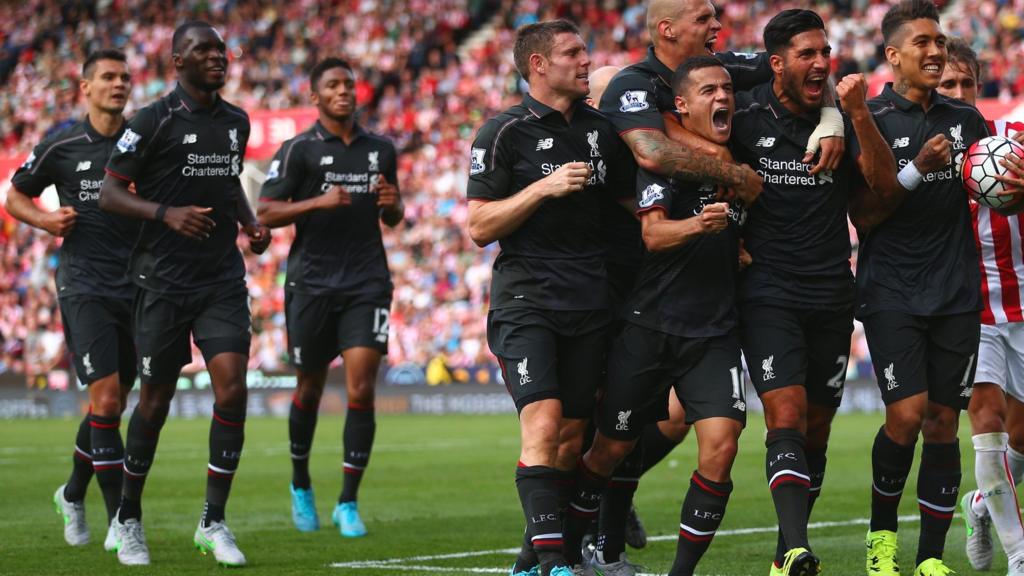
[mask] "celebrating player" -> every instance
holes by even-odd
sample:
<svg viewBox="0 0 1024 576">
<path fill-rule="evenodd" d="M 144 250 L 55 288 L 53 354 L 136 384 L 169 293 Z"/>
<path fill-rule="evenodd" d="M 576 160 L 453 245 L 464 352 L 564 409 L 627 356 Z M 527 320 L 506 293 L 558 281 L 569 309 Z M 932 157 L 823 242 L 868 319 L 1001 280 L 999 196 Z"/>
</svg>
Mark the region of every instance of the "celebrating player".
<svg viewBox="0 0 1024 576">
<path fill-rule="evenodd" d="M 804 143 L 818 121 L 829 74 L 831 49 L 822 19 L 810 10 L 790 9 L 775 15 L 763 31 L 774 79 L 738 96 L 731 147 L 736 160 L 756 167 L 764 180 L 764 191 L 752 206 L 743 239 L 753 261 L 742 275 L 738 294 L 743 350 L 754 386 L 763 404 L 766 427 L 766 475 L 780 526 L 779 543 L 770 573 L 791 576 L 818 573 L 820 560 L 811 552 L 807 534 L 808 515 L 823 483 L 831 422 L 842 399 L 853 324 L 854 283 L 851 272 L 847 205 L 852 185 L 862 176 L 873 186 L 896 186 L 896 165 L 865 104 L 865 83 L 860 75 L 844 78 L 838 89 L 852 129 L 864 153 L 855 157 L 850 147 L 837 167 L 812 174 L 812 166 L 804 160 Z"/>
<path fill-rule="evenodd" d="M 124 447 L 119 429 L 126 396 L 136 380 L 135 350 L 131 334 L 131 304 L 135 289 L 126 275 L 126 264 L 139 227 L 135 221 L 103 212 L 97 205 L 104 167 L 124 127 L 123 113 L 131 88 L 131 79 L 123 52 L 105 49 L 91 54 L 83 64 L 80 86 L 86 102 L 87 118 L 44 139 L 15 174 L 5 207 L 16 219 L 63 238 L 56 281 L 65 337 L 79 381 L 89 386 L 89 412 L 78 427 L 71 478 L 55 492 L 53 499 L 64 520 L 64 539 L 72 546 L 86 545 L 90 540 L 84 507 L 86 488 L 94 473 L 106 504 L 109 526 L 103 548 L 114 550 L 117 535 L 112 522 L 120 500 Z M 61 207 L 52 212 L 44 211 L 33 202 L 50 184 L 55 185 Z"/>
<path fill-rule="evenodd" d="M 975 237 L 979 247 L 984 305 L 974 386 L 968 410 L 971 421 L 975 460 L 975 478 L 979 488 L 966 492 L 960 501 L 962 515 L 967 525 L 966 554 L 975 570 L 989 570 L 993 556 L 991 529 L 994 525 L 1008 559 L 1010 576 L 1024 576 L 1024 532 L 1017 506 L 1015 486 L 1024 476 L 1024 384 L 1021 380 L 1024 363 L 1024 349 L 1020 286 L 1024 279 L 1024 270 L 1010 257 L 1012 246 L 1021 244 L 1021 221 L 1019 216 L 1006 216 L 972 201 L 970 205 Z M 951 37 L 947 43 L 948 59 L 937 91 L 945 96 L 974 105 L 977 99 L 980 69 L 976 54 L 965 41 Z M 1024 143 L 1024 124 L 1011 122 L 989 122 L 990 131 L 997 135 L 1012 136 Z"/>
<path fill-rule="evenodd" d="M 469 187 L 469 234 L 480 247 L 499 240 L 502 249 L 494 265 L 488 326 L 488 343 L 501 365 L 506 386 L 519 411 L 522 448 L 515 478 L 530 537 L 543 576 L 572 574 L 565 554 L 580 551 L 563 550 L 562 520 L 559 508 L 559 480 L 573 476 L 586 422 L 592 413 L 598 383 L 602 381 L 609 307 L 601 229 L 601 196 L 632 191 L 633 173 L 631 160 L 607 119 L 581 102 L 588 91 L 589 55 L 575 25 L 562 20 L 526 25 L 517 32 L 514 54 L 516 67 L 531 86 L 521 103 L 484 123 L 472 145 Z M 533 558 L 520 557 L 512 568 L 513 573 L 528 573 L 534 569 Z"/>
<path fill-rule="evenodd" d="M 179 83 L 173 92 L 139 111 L 128 124 L 109 161 L 100 194 L 101 209 L 143 221 L 140 236 L 131 257 L 129 272 L 138 289 L 132 314 L 142 385 L 138 404 L 129 423 L 124 466 L 124 487 L 118 515 L 118 558 L 124 565 L 148 564 L 150 559 L 142 526 L 142 492 L 182 366 L 191 361 L 190 334 L 202 352 L 211 376 L 215 400 L 210 430 L 206 500 L 193 543 L 205 554 L 211 551 L 219 563 L 237 566 L 247 563 L 224 519 L 226 502 L 242 451 L 247 393 L 245 376 L 250 342 L 250 318 L 243 260 L 235 242 L 241 222 L 255 252 L 264 251 L 271 237 L 268 229 L 259 225 L 245 197 L 239 177 L 249 133 L 249 120 L 244 111 L 222 100 L 216 92 L 224 85 L 227 69 L 226 45 L 220 34 L 208 23 L 193 21 L 179 26 L 172 37 L 173 59 Z M 136 195 L 127 189 L 134 181 Z"/>
<path fill-rule="evenodd" d="M 912 464 L 918 435 L 924 436 L 917 488 L 921 525 L 914 576 L 944 575 L 951 571 L 942 561 L 945 539 L 956 505 L 962 472 L 957 434 L 959 411 L 967 407 L 971 395 L 979 337 L 980 283 L 977 250 L 972 236 L 970 209 L 956 169 L 955 157 L 989 132 L 976 108 L 936 93 L 946 62 L 946 37 L 941 31 L 937 8 L 928 0 L 905 0 L 888 11 L 882 23 L 886 57 L 896 79 L 868 104 L 900 167 L 899 186 L 891 192 L 876 188 L 854 200 L 850 212 L 861 238 L 857 275 L 857 317 L 862 320 L 886 412 L 885 422 L 876 435 L 872 452 L 872 510 L 867 542 L 867 573 L 885 576 L 897 573 L 897 508 Z"/>
<path fill-rule="evenodd" d="M 394 227 L 405 215 L 396 180 L 396 152 L 390 141 L 367 132 L 355 120 L 355 77 L 347 61 L 329 57 L 316 65 L 310 75 L 311 102 L 317 107 L 319 120 L 311 129 L 284 143 L 273 160 L 261 193 L 259 220 L 270 228 L 296 224 L 296 237 L 289 256 L 286 284 L 286 312 L 291 359 L 296 368 L 298 384 L 290 410 L 289 429 L 293 474 L 291 486 L 293 522 L 300 531 L 317 530 L 319 525 L 308 467 L 318 410 L 330 363 L 340 352 L 344 360 L 348 410 L 343 436 L 344 485 L 331 518 L 344 537 L 359 537 L 367 534 L 356 505 L 358 488 L 370 457 L 375 430 L 374 387 L 381 358 L 387 351 L 392 286 L 378 221 Z"/>
</svg>

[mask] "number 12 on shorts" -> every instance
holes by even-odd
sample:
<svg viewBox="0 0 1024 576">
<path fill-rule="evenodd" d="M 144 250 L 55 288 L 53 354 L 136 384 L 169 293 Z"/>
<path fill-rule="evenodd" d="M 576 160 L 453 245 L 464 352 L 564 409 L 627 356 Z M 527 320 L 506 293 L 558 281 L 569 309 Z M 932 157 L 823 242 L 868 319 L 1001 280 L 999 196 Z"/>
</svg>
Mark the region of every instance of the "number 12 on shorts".
<svg viewBox="0 0 1024 576">
<path fill-rule="evenodd" d="M 376 341 L 380 343 L 385 343 L 388 341 L 389 329 L 389 309 L 385 308 L 376 308 L 374 312 L 374 320 L 373 331 Z"/>
</svg>

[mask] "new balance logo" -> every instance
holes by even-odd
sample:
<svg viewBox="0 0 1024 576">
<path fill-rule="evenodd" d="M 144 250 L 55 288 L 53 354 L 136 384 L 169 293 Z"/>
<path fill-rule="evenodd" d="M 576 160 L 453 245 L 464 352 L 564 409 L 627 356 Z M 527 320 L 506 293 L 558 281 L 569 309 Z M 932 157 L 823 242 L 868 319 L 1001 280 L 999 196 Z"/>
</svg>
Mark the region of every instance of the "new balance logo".
<svg viewBox="0 0 1024 576">
<path fill-rule="evenodd" d="M 151 369 L 151 356 L 143 356 L 142 359 L 142 374 L 146 376 L 152 376 Z"/>
<path fill-rule="evenodd" d="M 769 148 L 774 146 L 776 139 L 773 137 L 762 137 L 756 142 L 755 147 L 762 147 Z"/>
<path fill-rule="evenodd" d="M 618 431 L 629 431 L 629 423 L 628 421 L 631 415 L 632 410 L 627 410 L 625 411 L 619 411 L 617 416 L 618 422 L 614 428 Z"/>
<path fill-rule="evenodd" d="M 887 381 L 887 391 L 891 391 L 899 387 L 899 385 L 894 374 L 894 363 L 890 363 L 884 370 L 884 375 Z"/>
<path fill-rule="evenodd" d="M 770 356 L 762 360 L 761 366 L 763 371 L 762 379 L 765 381 L 771 380 L 775 378 L 772 365 L 774 360 L 774 355 L 770 355 Z"/>
<path fill-rule="evenodd" d="M 91 161 L 82 161 L 77 164 L 75 172 L 79 172 L 89 170 L 91 167 Z"/>
<path fill-rule="evenodd" d="M 329 165 L 333 164 L 333 156 L 323 156 L 320 160 L 319 165 L 322 166 Z"/>
<path fill-rule="evenodd" d="M 82 357 L 82 363 L 84 368 L 87 375 L 91 375 L 95 372 L 94 368 L 91 363 L 90 354 L 88 353 Z"/>
<path fill-rule="evenodd" d="M 539 140 L 537 144 L 536 151 L 551 149 L 553 146 L 553 138 L 545 138 Z"/>
<path fill-rule="evenodd" d="M 522 386 L 531 382 L 532 381 L 529 375 L 528 368 L 528 358 L 524 358 L 522 361 L 517 364 L 517 371 L 520 376 L 520 385 Z"/>
<path fill-rule="evenodd" d="M 908 147 L 910 142 L 910 137 L 903 137 L 901 138 L 896 138 L 893 143 L 892 148 L 895 149 Z"/>
<path fill-rule="evenodd" d="M 197 141 L 197 134 L 193 133 L 185 134 L 183 140 L 182 144 L 195 144 Z"/>
</svg>

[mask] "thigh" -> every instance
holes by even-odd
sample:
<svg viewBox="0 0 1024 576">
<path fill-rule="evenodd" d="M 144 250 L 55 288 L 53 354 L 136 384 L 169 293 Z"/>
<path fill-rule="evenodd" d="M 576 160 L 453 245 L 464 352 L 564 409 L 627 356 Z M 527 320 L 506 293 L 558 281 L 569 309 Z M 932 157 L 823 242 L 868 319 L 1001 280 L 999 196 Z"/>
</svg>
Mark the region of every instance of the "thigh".
<svg viewBox="0 0 1024 576">
<path fill-rule="evenodd" d="M 288 291 L 285 296 L 286 318 L 290 362 L 295 368 L 308 372 L 318 372 L 326 368 L 338 354 L 337 331 L 337 319 L 334 309 L 334 298 L 330 296 L 314 295 Z"/>
<path fill-rule="evenodd" d="M 882 311 L 867 317 L 863 321 L 866 337 L 882 400 L 887 406 L 893 403 L 927 391 L 927 360 L 928 338 L 926 325 L 920 318 L 900 312 Z"/>
<path fill-rule="evenodd" d="M 737 336 L 731 335 L 709 339 L 694 363 L 675 383 L 675 390 L 685 410 L 687 423 L 693 423 L 704 419 L 720 417 L 730 418 L 746 425 L 746 406 L 744 395 L 740 356 L 740 347 Z M 689 350 L 685 348 L 678 348 L 677 356 L 685 356 Z M 680 342 L 680 346 L 687 346 L 686 342 Z"/>
<path fill-rule="evenodd" d="M 251 342 L 251 318 L 248 300 L 248 292 L 243 282 L 237 285 L 212 292 L 199 299 L 193 329 L 193 337 L 208 364 L 218 354 L 228 352 L 248 356 Z"/>
<path fill-rule="evenodd" d="M 666 419 L 668 415 L 667 392 L 671 384 L 667 367 L 673 360 L 664 356 L 664 341 L 667 335 L 626 322 L 612 345 L 608 362 L 608 378 L 607 385 L 596 412 L 597 427 L 604 436 L 617 440 L 629 441 L 638 438 L 646 424 Z"/>
<path fill-rule="evenodd" d="M 1010 324 L 994 325 L 984 325 L 980 326 L 977 366 L 974 379 L 974 384 L 985 383 L 995 384 L 1006 390 L 1010 373 L 1010 357 L 1013 353 L 1007 335 Z"/>
<path fill-rule="evenodd" d="M 789 386 L 805 384 L 806 378 L 807 350 L 799 313 L 794 309 L 757 304 L 745 304 L 740 311 L 742 350 L 750 372 L 751 379 L 758 394 Z"/>
<path fill-rule="evenodd" d="M 138 361 L 137 368 L 142 384 L 172 385 L 177 381 L 181 368 L 191 361 L 190 334 L 194 317 L 187 298 L 179 296 L 163 295 L 139 289 L 135 297 L 133 308 L 133 329 Z"/>
<path fill-rule="evenodd" d="M 342 304 L 337 311 L 337 319 L 335 339 L 341 352 L 353 347 L 365 347 L 373 349 L 386 356 L 388 349 L 389 324 L 391 300 L 391 294 L 375 294 L 346 297 L 338 302 Z"/>
<path fill-rule="evenodd" d="M 125 349 L 121 340 L 126 313 L 130 318 L 130 302 L 124 302 L 92 296 L 77 296 L 59 300 L 59 303 L 66 341 L 78 379 L 84 384 L 89 385 L 98 380 L 119 372 L 125 359 L 134 364 L 134 355 L 133 348 Z"/>
<path fill-rule="evenodd" d="M 853 307 L 847 309 L 819 311 L 809 314 L 804 327 L 804 332 L 807 344 L 807 377 L 806 382 L 808 402 L 826 407 L 837 408 L 841 403 L 849 358 L 851 337 L 853 330 Z"/>
<path fill-rule="evenodd" d="M 488 315 L 487 336 L 490 349 L 498 360 L 506 387 L 520 413 L 526 405 L 545 399 L 561 399 L 557 371 L 557 334 L 543 311 L 523 309 L 501 309 L 490 311 Z"/>
<path fill-rule="evenodd" d="M 936 317 L 929 318 L 928 369 L 929 401 L 958 410 L 967 410 L 973 388 L 980 334 L 980 316 L 978 312 Z"/>
<path fill-rule="evenodd" d="M 1016 322 L 1004 326 L 1004 335 L 1006 342 L 1007 375 L 1005 389 L 1008 394 L 1020 402 L 1024 397 L 1024 323 Z"/>
</svg>

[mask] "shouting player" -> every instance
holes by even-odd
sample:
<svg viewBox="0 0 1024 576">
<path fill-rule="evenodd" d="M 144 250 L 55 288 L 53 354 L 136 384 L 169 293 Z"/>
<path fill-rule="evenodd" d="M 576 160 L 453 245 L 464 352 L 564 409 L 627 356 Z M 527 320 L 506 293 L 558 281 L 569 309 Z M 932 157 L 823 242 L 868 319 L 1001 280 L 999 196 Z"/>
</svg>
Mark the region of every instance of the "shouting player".
<svg viewBox="0 0 1024 576">
<path fill-rule="evenodd" d="M 956 170 L 955 157 L 989 132 L 982 117 L 974 107 L 936 93 L 946 62 L 946 37 L 941 30 L 937 8 L 928 0 L 905 0 L 888 11 L 881 23 L 886 55 L 895 79 L 868 105 L 898 164 L 900 185 L 890 192 L 876 187 L 853 202 L 850 213 L 861 238 L 857 275 L 857 317 L 862 320 L 885 409 L 885 422 L 876 435 L 872 451 L 871 521 L 867 539 L 867 573 L 886 576 L 900 573 L 897 564 L 897 510 L 912 463 L 918 436 L 923 436 L 917 492 L 921 521 L 914 576 L 937 576 L 951 572 L 942 559 L 946 537 L 958 499 L 962 467 L 957 434 L 960 411 L 967 407 L 971 396 L 978 346 L 981 303 L 978 255 L 972 232 L 968 199 Z"/>
<path fill-rule="evenodd" d="M 102 492 L 110 525 L 103 547 L 112 551 L 116 544 L 116 532 L 112 522 L 120 500 L 124 447 L 119 429 L 126 396 L 136 380 L 135 351 L 131 333 L 131 304 L 135 289 L 126 274 L 126 265 L 139 228 L 136 221 L 102 212 L 97 203 L 107 161 L 124 128 L 123 112 L 131 89 L 131 79 L 124 54 L 114 50 L 103 50 L 92 53 L 83 64 L 80 87 L 86 102 L 87 118 L 51 135 L 38 145 L 14 176 L 5 207 L 16 219 L 63 238 L 56 280 L 65 338 L 79 380 L 88 386 L 89 412 L 79 426 L 70 479 L 53 494 L 55 503 L 64 520 L 65 542 L 76 547 L 90 542 L 84 507 L 85 490 L 94 473 Z M 31 200 L 51 185 L 55 185 L 61 207 L 52 212 L 43 211 Z"/>
<path fill-rule="evenodd" d="M 225 507 L 242 452 L 247 395 L 246 370 L 250 341 L 250 317 L 243 259 L 235 243 L 241 222 L 255 252 L 264 251 L 271 237 L 268 229 L 259 225 L 247 201 L 239 179 L 249 132 L 249 120 L 244 111 L 222 100 L 217 92 L 225 83 L 228 62 L 223 37 L 208 23 L 192 21 L 179 26 L 172 38 L 173 60 L 179 83 L 173 92 L 139 111 L 128 124 L 110 158 L 100 194 L 101 209 L 143 221 L 140 237 L 131 256 L 129 275 L 138 287 L 132 314 L 142 387 L 138 404 L 129 423 L 124 466 L 124 488 L 116 522 L 119 527 L 118 559 L 125 565 L 148 564 L 150 559 L 142 526 L 142 493 L 182 367 L 191 361 L 190 335 L 202 352 L 211 376 L 215 401 L 210 428 L 206 500 L 193 542 L 205 554 L 211 551 L 219 563 L 238 566 L 247 563 L 225 521 Z M 137 194 L 128 191 L 133 181 Z"/>
<path fill-rule="evenodd" d="M 291 361 L 296 367 L 298 384 L 290 410 L 289 429 L 293 474 L 291 486 L 293 522 L 300 531 L 316 530 L 319 525 L 308 466 L 319 406 L 330 363 L 340 352 L 344 360 L 348 410 L 343 434 L 344 482 L 332 519 L 343 537 L 359 537 L 367 534 L 356 505 L 358 487 L 369 460 L 375 431 L 374 390 L 380 360 L 387 350 L 392 285 L 381 236 L 380 221 L 392 227 L 402 221 L 404 212 L 396 181 L 396 152 L 390 141 L 365 131 L 355 120 L 355 77 L 348 62 L 331 57 L 315 65 L 310 76 L 311 102 L 317 107 L 319 120 L 312 128 L 283 144 L 271 164 L 258 210 L 261 223 L 274 228 L 296 223 L 296 237 L 289 256 L 286 283 L 286 313 Z"/>
</svg>

